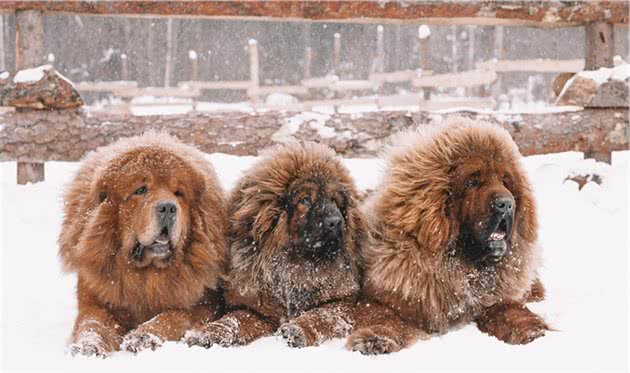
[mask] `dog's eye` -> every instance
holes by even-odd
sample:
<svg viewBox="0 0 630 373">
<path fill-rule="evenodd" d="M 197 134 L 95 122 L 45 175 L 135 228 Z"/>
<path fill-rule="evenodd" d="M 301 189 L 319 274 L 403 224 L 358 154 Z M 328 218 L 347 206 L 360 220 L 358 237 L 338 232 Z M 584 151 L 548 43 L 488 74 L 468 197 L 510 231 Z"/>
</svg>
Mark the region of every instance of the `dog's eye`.
<svg viewBox="0 0 630 373">
<path fill-rule="evenodd" d="M 511 182 L 510 178 L 507 176 L 506 176 L 502 179 L 502 183 L 505 187 L 509 187 L 508 186 Z"/>
<path fill-rule="evenodd" d="M 465 182 L 465 187 L 468 188 L 476 188 L 480 186 L 480 181 L 477 179 L 470 179 Z"/>
<path fill-rule="evenodd" d="M 148 189 L 146 185 L 143 186 L 137 189 L 134 193 L 136 195 L 142 195 L 146 193 L 147 193 Z"/>
<path fill-rule="evenodd" d="M 178 190 L 174 192 L 175 196 L 179 197 L 183 197 L 183 192 L 182 192 L 179 190 Z"/>
<path fill-rule="evenodd" d="M 303 197 L 299 202 L 299 204 L 303 205 L 307 207 L 309 207 L 311 204 L 311 198 L 307 196 L 305 197 Z"/>
</svg>

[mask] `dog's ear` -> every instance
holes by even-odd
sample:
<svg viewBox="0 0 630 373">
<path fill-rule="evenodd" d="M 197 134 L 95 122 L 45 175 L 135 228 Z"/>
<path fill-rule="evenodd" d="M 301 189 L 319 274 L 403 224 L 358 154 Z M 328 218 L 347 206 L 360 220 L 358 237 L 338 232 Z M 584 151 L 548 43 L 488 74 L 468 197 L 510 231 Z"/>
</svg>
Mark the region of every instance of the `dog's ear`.
<svg viewBox="0 0 630 373">
<path fill-rule="evenodd" d="M 78 245 L 86 224 L 91 215 L 100 202 L 99 182 L 95 178 L 95 169 L 96 165 L 94 161 L 86 161 L 80 168 L 75 177 L 69 185 L 64 195 L 64 215 L 60 235 L 58 240 L 59 246 L 59 254 L 63 266 L 65 270 L 74 271 L 76 269 Z"/>
<path fill-rule="evenodd" d="M 513 193 L 516 201 L 516 214 L 515 219 L 517 231 L 517 234 L 528 243 L 534 243 L 537 239 L 538 223 L 537 219 L 536 206 L 531 186 L 523 170 L 517 168 L 518 171 L 515 185 Z"/>
</svg>

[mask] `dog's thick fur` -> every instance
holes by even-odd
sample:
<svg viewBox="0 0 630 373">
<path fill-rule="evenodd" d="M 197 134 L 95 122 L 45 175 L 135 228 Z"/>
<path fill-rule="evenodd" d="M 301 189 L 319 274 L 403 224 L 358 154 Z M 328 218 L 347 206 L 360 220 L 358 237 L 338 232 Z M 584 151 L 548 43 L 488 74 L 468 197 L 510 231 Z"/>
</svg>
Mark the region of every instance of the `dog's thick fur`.
<svg viewBox="0 0 630 373">
<path fill-rule="evenodd" d="M 507 131 L 492 125 L 457 117 L 438 125 L 428 126 L 400 134 L 387 151 L 388 167 L 381 187 L 361 206 L 374 239 L 364 248 L 365 272 L 362 300 L 357 307 L 356 329 L 348 340 L 348 348 L 370 354 L 394 352 L 434 333 L 445 333 L 450 329 L 474 321 L 481 330 L 509 343 L 526 343 L 543 334 L 548 328 L 542 319 L 528 310 L 524 304 L 528 300 L 540 300 L 544 295 L 544 289 L 537 278 L 538 259 L 536 210 L 530 185 L 521 164 L 520 153 Z M 465 173 L 474 171 L 485 183 L 512 195 L 515 202 L 513 229 L 508 239 L 511 244 L 501 261 L 483 264 L 470 261 L 465 255 L 468 243 L 460 239 L 464 219 L 481 221 L 490 197 L 482 188 L 465 190 Z"/>
<path fill-rule="evenodd" d="M 60 248 L 59 254 L 65 270 L 77 273 L 78 314 L 71 337 L 70 352 L 75 353 L 104 356 L 123 347 L 131 351 L 157 347 L 165 340 L 180 340 L 186 330 L 199 323 L 204 323 L 221 315 L 222 299 L 217 286 L 227 267 L 227 207 L 224 195 L 213 170 L 200 152 L 165 134 L 149 133 L 141 136 L 124 139 L 90 153 L 85 159 L 64 197 L 65 207 L 63 224 L 59 240 Z M 174 203 L 177 208 L 176 221 L 172 228 L 169 256 L 157 258 L 138 250 L 140 242 L 152 242 L 155 236 L 155 204 L 165 200 Z"/>
<path fill-rule="evenodd" d="M 209 347 L 216 343 L 225 346 L 246 344 L 258 338 L 276 332 L 283 336 L 289 346 L 296 347 L 316 345 L 329 338 L 346 336 L 353 325 L 353 311 L 360 285 L 360 246 L 365 236 L 364 223 L 357 206 L 357 195 L 354 184 L 347 170 L 332 150 L 319 143 L 281 145 L 266 153 L 261 160 L 247 172 L 233 190 L 229 203 L 230 226 L 229 231 L 231 266 L 225 294 L 227 304 L 231 311 L 219 320 L 187 334 L 185 338 L 189 344 Z M 324 199 L 332 201 L 343 215 L 343 243 L 336 254 L 328 258 L 315 253 L 313 257 L 306 256 L 304 240 L 305 218 Z M 297 201 L 304 195 L 313 196 L 312 207 L 308 210 Z M 310 224 L 323 224 L 321 219 Z"/>
</svg>

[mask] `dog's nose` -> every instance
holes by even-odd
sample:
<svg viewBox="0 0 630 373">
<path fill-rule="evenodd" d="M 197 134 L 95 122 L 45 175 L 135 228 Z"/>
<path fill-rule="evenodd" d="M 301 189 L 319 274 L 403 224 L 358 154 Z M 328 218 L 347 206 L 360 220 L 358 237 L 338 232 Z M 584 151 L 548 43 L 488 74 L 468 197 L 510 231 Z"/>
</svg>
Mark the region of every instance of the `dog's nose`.
<svg viewBox="0 0 630 373">
<path fill-rule="evenodd" d="M 512 198 L 508 196 L 501 196 L 494 199 L 491 204 L 492 209 L 497 212 L 503 214 L 508 214 L 512 212 L 514 206 L 514 202 Z"/>
<path fill-rule="evenodd" d="M 156 204 L 156 211 L 159 223 L 161 227 L 169 227 L 173 225 L 176 217 L 177 207 L 175 203 L 171 201 L 161 201 Z"/>
<path fill-rule="evenodd" d="M 332 215 L 325 218 L 324 219 L 324 223 L 325 227 L 328 231 L 332 231 L 334 232 L 338 231 L 341 225 L 342 220 L 341 216 L 337 215 Z"/>
</svg>

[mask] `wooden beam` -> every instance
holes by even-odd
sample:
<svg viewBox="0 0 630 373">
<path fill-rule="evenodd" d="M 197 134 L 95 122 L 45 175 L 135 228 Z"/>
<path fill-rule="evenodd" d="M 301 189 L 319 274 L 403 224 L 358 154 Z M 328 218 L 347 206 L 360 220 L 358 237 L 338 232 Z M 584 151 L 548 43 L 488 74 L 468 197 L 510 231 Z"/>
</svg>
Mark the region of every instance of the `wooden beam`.
<svg viewBox="0 0 630 373">
<path fill-rule="evenodd" d="M 328 144 L 345 156 L 360 157 L 377 155 L 383 141 L 393 133 L 409 127 L 442 119 L 449 115 L 423 111 L 414 113 L 385 111 L 347 114 L 328 114 L 304 112 L 283 112 L 202 114 L 198 113 L 162 116 L 143 116 L 92 114 L 70 111 L 30 111 L 3 114 L 0 119 L 5 125 L 0 128 L 0 161 L 77 161 L 87 152 L 120 138 L 140 134 L 150 129 L 167 131 L 188 143 L 195 145 L 205 152 L 220 152 L 239 155 L 256 155 L 262 149 L 280 142 L 309 139 Z M 609 159 L 611 150 L 628 150 L 628 109 L 586 109 L 588 110 L 532 114 L 497 115 L 466 112 L 454 113 L 501 124 L 510 132 L 524 155 L 569 151 L 581 151 L 600 160 Z"/>
<path fill-rule="evenodd" d="M 613 67 L 614 45 L 614 38 L 613 25 L 602 22 L 593 22 L 595 23 L 590 23 L 585 26 L 585 70 L 595 70 L 604 67 Z"/>
<path fill-rule="evenodd" d="M 477 69 L 481 69 L 492 70 L 498 72 L 539 72 L 543 73 L 554 72 L 560 73 L 567 72 L 577 72 L 584 69 L 584 60 L 582 59 L 561 60 L 543 59 L 523 59 L 521 60 L 492 60 L 476 63 L 475 65 Z"/>
<path fill-rule="evenodd" d="M 401 22 L 433 24 L 467 24 L 550 27 L 577 26 L 592 22 L 604 22 L 612 24 L 628 24 L 628 16 L 629 6 L 627 1 L 531 1 L 519 0 L 473 1 L 467 0 L 402 2 L 360 1 L 179 1 L 87 1 L 66 0 L 62 1 L 0 1 L 0 12 L 11 12 L 19 10 L 36 10 L 87 15 L 164 16 L 200 17 L 275 20 L 300 20 L 354 22 Z"/>
<path fill-rule="evenodd" d="M 45 55 L 43 13 L 38 10 L 18 10 L 15 15 L 16 29 L 15 37 L 16 53 L 16 70 L 21 70 L 38 66 L 42 63 Z M 18 162 L 17 167 L 17 180 L 18 184 L 36 183 L 44 180 L 45 176 L 44 163 L 22 162 Z"/>
<path fill-rule="evenodd" d="M 452 88 L 453 87 L 473 87 L 483 85 L 491 84 L 497 80 L 497 75 L 495 71 L 481 70 L 471 70 L 473 71 L 468 71 L 456 73 L 422 76 L 417 78 L 412 81 L 412 85 L 416 87 Z"/>
</svg>

